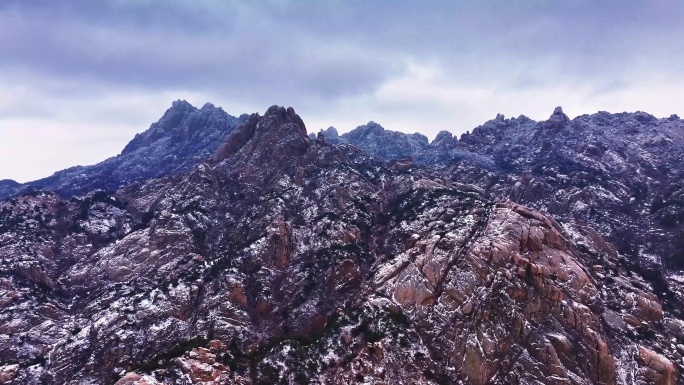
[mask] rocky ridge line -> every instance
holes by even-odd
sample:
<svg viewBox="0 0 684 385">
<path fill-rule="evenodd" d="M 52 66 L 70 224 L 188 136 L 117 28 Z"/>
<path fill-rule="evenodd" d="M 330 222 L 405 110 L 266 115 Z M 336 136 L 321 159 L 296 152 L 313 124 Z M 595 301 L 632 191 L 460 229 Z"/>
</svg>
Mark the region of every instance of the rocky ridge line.
<svg viewBox="0 0 684 385">
<path fill-rule="evenodd" d="M 217 147 L 234 128 L 245 119 L 246 115 L 237 118 L 230 115 L 210 103 L 206 103 L 200 110 L 185 101 L 178 100 L 173 103 L 160 119 L 144 132 L 136 135 L 125 147 L 119 155 L 90 166 L 77 166 L 57 172 L 46 178 L 22 184 L 9 180 L 0 181 L 0 199 L 6 199 L 16 196 L 44 190 L 56 192 L 67 198 L 97 190 L 113 192 L 122 187 L 149 179 L 186 172 L 190 170 L 213 154 Z"/>
<path fill-rule="evenodd" d="M 116 194 L 94 193 L 68 200 L 47 192 L 0 203 L 0 289 L 5 300 L 0 304 L 0 372 L 10 384 L 66 383 L 183 384 L 354 382 L 439 384 L 465 382 L 476 384 L 540 383 L 595 384 L 676 384 L 683 364 L 684 322 L 662 306 L 651 284 L 589 226 L 572 221 L 557 222 L 551 217 L 513 202 L 490 200 L 479 188 L 404 161 L 385 164 L 350 144 L 331 145 L 322 138 L 311 140 L 295 110 L 273 106 L 262 116 L 254 113 L 230 135 L 212 158 L 186 174 L 170 176 L 121 189 Z"/>
</svg>

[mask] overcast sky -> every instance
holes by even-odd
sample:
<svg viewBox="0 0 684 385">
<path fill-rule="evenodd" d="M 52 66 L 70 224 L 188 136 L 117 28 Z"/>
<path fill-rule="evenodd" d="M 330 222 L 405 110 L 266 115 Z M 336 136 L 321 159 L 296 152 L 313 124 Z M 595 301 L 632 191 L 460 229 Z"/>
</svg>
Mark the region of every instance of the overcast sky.
<svg viewBox="0 0 684 385">
<path fill-rule="evenodd" d="M 684 0 L 603 0 L 341 1 L 114 0 L 110 1 L 1 0 L 0 11 L 0 179 L 33 180 L 69 166 L 91 164 L 117 154 L 136 133 L 146 130 L 177 99 L 185 99 L 197 106 L 209 101 L 234 115 L 264 111 L 272 104 L 291 106 L 302 116 L 310 132 L 332 125 L 345 132 L 373 120 L 392 130 L 423 133 L 432 139 L 440 129 L 462 134 L 500 113 L 513 117 L 522 114 L 538 120 L 546 119 L 558 104 L 572 117 L 601 110 L 615 112 L 643 110 L 660 117 L 684 113 Z"/>
</svg>

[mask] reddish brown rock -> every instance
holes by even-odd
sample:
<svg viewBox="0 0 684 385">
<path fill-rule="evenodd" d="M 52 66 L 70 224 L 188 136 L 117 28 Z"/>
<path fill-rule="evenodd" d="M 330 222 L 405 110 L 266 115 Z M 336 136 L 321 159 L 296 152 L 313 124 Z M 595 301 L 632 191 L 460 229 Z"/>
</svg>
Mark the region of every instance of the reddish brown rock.
<svg viewBox="0 0 684 385">
<path fill-rule="evenodd" d="M 7 365 L 0 367 L 0 384 L 4 384 L 9 383 L 14 379 L 17 374 L 19 370 L 19 365 L 15 364 L 11 364 L 13 365 Z"/>
<path fill-rule="evenodd" d="M 639 370 L 639 375 L 648 381 L 656 385 L 673 385 L 677 384 L 677 369 L 668 359 L 657 353 L 641 346 L 638 347 L 638 358 L 637 362 L 643 367 Z"/>
</svg>

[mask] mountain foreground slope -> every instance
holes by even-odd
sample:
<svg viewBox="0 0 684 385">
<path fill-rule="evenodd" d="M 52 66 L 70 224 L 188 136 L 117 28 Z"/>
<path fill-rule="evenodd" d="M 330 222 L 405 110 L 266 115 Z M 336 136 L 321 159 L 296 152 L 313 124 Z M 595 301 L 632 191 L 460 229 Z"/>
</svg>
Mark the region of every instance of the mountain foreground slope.
<svg viewBox="0 0 684 385">
<path fill-rule="evenodd" d="M 684 322 L 676 307 L 662 308 L 661 287 L 656 287 L 639 265 L 621 255 L 590 226 L 569 216 L 560 220 L 512 201 L 494 198 L 459 174 L 477 180 L 474 165 L 421 166 L 408 159 L 385 162 L 348 143 L 330 144 L 322 137 L 311 140 L 301 119 L 291 108 L 272 106 L 263 116 L 251 114 L 228 135 L 212 156 L 188 172 L 133 184 L 114 193 L 94 192 L 68 199 L 52 192 L 39 192 L 0 202 L 0 380 L 9 384 L 271 384 L 275 383 L 562 384 L 677 384 L 683 366 Z M 672 301 L 681 301 L 679 291 L 672 290 Z"/>
</svg>

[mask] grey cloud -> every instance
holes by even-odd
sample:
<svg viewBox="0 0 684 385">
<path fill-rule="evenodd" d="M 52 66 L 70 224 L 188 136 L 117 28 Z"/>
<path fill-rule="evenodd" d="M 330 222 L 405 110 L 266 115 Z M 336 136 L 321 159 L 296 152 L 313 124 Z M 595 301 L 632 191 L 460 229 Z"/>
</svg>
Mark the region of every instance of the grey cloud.
<svg viewBox="0 0 684 385">
<path fill-rule="evenodd" d="M 637 1 L 472 1 L 345 1 L 256 1 L 252 2 L 222 1 L 126 1 L 92 2 L 83 0 L 72 2 L 8 2 L 0 12 L 0 53 L 10 65 L 67 76 L 152 88 L 187 88 L 258 100 L 268 93 L 274 98 L 332 99 L 373 92 L 383 82 L 406 71 L 405 62 L 411 59 L 434 61 L 449 69 L 448 77 L 469 82 L 496 82 L 504 86 L 550 84 L 562 77 L 615 85 L 645 61 L 651 70 L 673 71 L 684 59 L 674 48 L 684 48 L 679 40 L 663 44 L 662 39 L 684 32 L 684 28 L 674 15 L 683 8 L 681 2 L 666 0 L 657 2 Z"/>
<path fill-rule="evenodd" d="M 117 2 L 103 10 L 92 6 L 81 8 L 63 6 L 53 13 L 32 3 L 32 9 L 25 6 L 6 7 L 0 15 L 0 55 L 8 59 L 4 63 L 16 69 L 32 68 L 36 71 L 71 77 L 76 81 L 98 80 L 102 82 L 152 88 L 182 88 L 207 91 L 260 100 L 266 93 L 275 98 L 289 97 L 304 98 L 310 97 L 333 98 L 363 92 L 370 92 L 387 78 L 401 71 L 401 66 L 390 57 L 360 50 L 355 44 L 343 43 L 338 47 L 330 42 L 270 19 L 257 9 L 227 10 L 212 15 L 206 7 L 204 17 L 187 17 L 190 3 L 156 2 L 154 9 L 133 3 Z M 141 18 L 148 20 L 148 24 L 141 22 Z"/>
<path fill-rule="evenodd" d="M 442 129 L 463 132 L 501 112 L 545 118 L 555 105 L 567 103 L 584 113 L 605 109 L 670 109 L 684 62 L 683 2 L 676 0 L 438 0 L 424 1 L 356 0 L 304 1 L 272 0 L 121 0 L 99 1 L 4 0 L 0 4 L 0 132 L 21 120 L 25 130 L 32 119 L 65 131 L 92 125 L 99 140 L 109 135 L 95 124 L 101 120 L 123 131 L 107 151 L 112 155 L 122 148 L 129 133 L 144 130 L 174 98 L 190 98 L 197 105 L 210 100 L 232 114 L 259 111 L 274 103 L 294 106 L 314 128 L 336 125 L 344 130 L 373 119 L 388 128 L 433 134 Z M 436 71 L 435 79 L 413 79 L 415 66 Z M 665 96 L 641 101 L 641 92 L 656 87 Z M 74 157 L 73 164 L 93 161 L 74 158 L 79 152 L 75 145 L 69 151 Z M 657 78 L 672 80 L 676 87 L 669 87 Z"/>
</svg>

